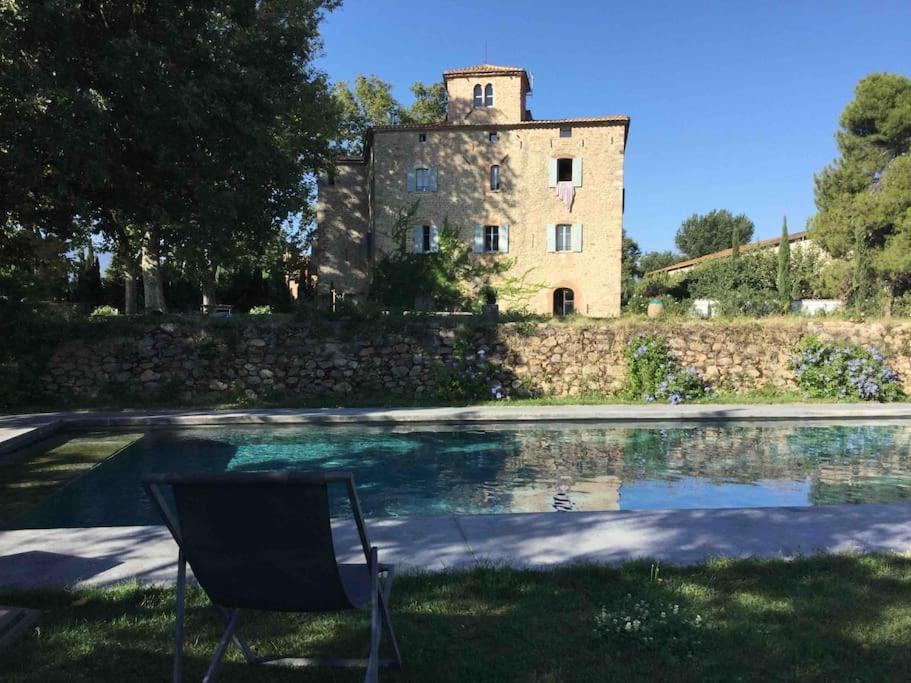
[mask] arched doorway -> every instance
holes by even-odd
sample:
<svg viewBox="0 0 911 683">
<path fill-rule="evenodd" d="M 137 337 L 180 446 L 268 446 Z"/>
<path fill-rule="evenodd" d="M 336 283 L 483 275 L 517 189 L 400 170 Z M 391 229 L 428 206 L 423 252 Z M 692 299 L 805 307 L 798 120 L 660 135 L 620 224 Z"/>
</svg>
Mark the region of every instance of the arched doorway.
<svg viewBox="0 0 911 683">
<path fill-rule="evenodd" d="M 553 299 L 553 314 L 559 316 L 568 315 L 574 313 L 574 293 L 572 289 L 568 288 L 559 288 L 554 290 Z"/>
</svg>

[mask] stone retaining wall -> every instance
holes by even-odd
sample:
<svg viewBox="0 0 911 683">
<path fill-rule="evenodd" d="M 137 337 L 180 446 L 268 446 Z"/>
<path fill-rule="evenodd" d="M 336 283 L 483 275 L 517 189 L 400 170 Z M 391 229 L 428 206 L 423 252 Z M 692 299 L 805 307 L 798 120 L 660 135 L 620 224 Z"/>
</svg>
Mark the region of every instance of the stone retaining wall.
<svg viewBox="0 0 911 683">
<path fill-rule="evenodd" d="M 459 330 L 444 325 L 412 325 L 416 331 L 316 331 L 305 324 L 264 324 L 236 325 L 222 329 L 189 324 L 162 323 L 96 339 L 77 339 L 61 344 L 50 360 L 43 380 L 49 394 L 67 401 L 124 396 L 173 398 L 174 402 L 225 400 L 241 397 L 292 396 L 319 400 L 328 399 L 434 396 L 440 365 L 450 359 Z M 705 375 L 716 389 L 740 391 L 771 385 L 784 388 L 794 385 L 787 364 L 795 344 L 806 334 L 853 341 L 879 348 L 902 379 L 906 391 L 911 391 L 911 323 L 860 324 L 795 320 L 748 323 L 693 322 L 657 324 L 593 321 L 590 325 L 507 323 L 470 332 L 474 345 L 485 348 L 514 396 L 533 391 L 560 396 L 610 393 L 622 387 L 625 371 L 623 350 L 629 338 L 641 331 L 657 331 L 664 335 L 682 367 L 693 367 Z"/>
</svg>

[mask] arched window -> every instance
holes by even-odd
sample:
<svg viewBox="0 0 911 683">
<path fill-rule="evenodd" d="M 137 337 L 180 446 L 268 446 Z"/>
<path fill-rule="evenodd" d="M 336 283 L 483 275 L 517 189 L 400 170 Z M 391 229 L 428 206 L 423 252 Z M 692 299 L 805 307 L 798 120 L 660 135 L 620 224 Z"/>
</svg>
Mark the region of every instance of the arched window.
<svg viewBox="0 0 911 683">
<path fill-rule="evenodd" d="M 499 165 L 490 165 L 490 175 L 489 179 L 490 183 L 490 191 L 498 191 L 500 188 L 500 169 Z"/>
<path fill-rule="evenodd" d="M 572 314 L 574 311 L 574 293 L 572 289 L 566 288 L 559 288 L 554 290 L 553 299 L 553 311 L 554 315 L 561 316 Z"/>
<path fill-rule="evenodd" d="M 484 89 L 484 107 L 493 107 L 493 88 L 492 84 L 487 84 Z"/>
<path fill-rule="evenodd" d="M 473 106 L 477 108 L 483 106 L 482 93 L 482 88 L 480 84 L 475 84 L 473 91 Z"/>
</svg>

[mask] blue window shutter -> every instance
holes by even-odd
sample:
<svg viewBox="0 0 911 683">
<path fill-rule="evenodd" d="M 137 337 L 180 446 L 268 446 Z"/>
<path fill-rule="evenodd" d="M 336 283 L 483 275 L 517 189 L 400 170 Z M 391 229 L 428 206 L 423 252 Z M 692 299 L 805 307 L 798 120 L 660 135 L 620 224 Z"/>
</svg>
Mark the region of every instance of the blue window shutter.
<svg viewBox="0 0 911 683">
<path fill-rule="evenodd" d="M 412 229 L 413 241 L 413 245 L 414 253 L 423 253 L 423 226 L 417 226 Z"/>
<path fill-rule="evenodd" d="M 416 192 L 416 173 L 415 169 L 409 169 L 407 172 L 407 178 L 406 182 L 407 188 L 407 192 L 411 193 Z"/>
<path fill-rule="evenodd" d="M 572 251 L 577 252 L 582 252 L 582 224 L 573 224 L 571 230 L 571 241 Z"/>
<path fill-rule="evenodd" d="M 501 224 L 499 227 L 498 241 L 499 251 L 502 253 L 508 253 L 509 249 L 509 224 Z"/>
<path fill-rule="evenodd" d="M 436 225 L 431 225 L 431 252 L 439 252 L 439 231 Z"/>
<path fill-rule="evenodd" d="M 548 176 L 548 183 L 549 187 L 556 187 L 557 181 L 557 159 L 549 159 Z"/>
<path fill-rule="evenodd" d="M 582 182 L 582 157 L 574 157 L 572 161 L 572 169 L 573 185 L 576 187 L 581 187 L 583 183 Z"/>
<path fill-rule="evenodd" d="M 548 224 L 546 227 L 547 252 L 556 252 L 556 224 Z"/>
<path fill-rule="evenodd" d="M 484 229 L 482 225 L 475 225 L 474 234 L 474 253 L 484 253 Z"/>
<path fill-rule="evenodd" d="M 431 167 L 429 171 L 429 190 L 433 192 L 437 192 L 437 167 Z"/>
</svg>

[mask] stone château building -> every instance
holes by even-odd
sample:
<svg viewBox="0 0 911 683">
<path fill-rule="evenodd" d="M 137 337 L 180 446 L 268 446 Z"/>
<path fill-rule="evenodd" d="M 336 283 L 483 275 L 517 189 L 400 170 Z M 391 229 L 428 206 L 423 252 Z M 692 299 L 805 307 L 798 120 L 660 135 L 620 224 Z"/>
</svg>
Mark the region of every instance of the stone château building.
<svg viewBox="0 0 911 683">
<path fill-rule="evenodd" d="M 623 163 L 629 125 L 628 116 L 535 120 L 526 106 L 531 87 L 528 73 L 521 68 L 485 64 L 443 72 L 448 99 L 447 120 L 429 125 L 384 125 L 368 130 L 363 158 L 340 158 L 333 173 L 320 179 L 316 257 L 319 293 L 334 291 L 356 300 L 368 294 L 375 261 L 392 246 L 390 232 L 401 210 L 420 200 L 408 244 L 416 252 L 434 253 L 444 218 L 467 241 L 478 259 L 509 258 L 514 264 L 507 276 L 525 276 L 525 283 L 535 285 L 522 301 L 499 301 L 501 307 L 525 305 L 531 312 L 562 314 L 572 312 L 593 316 L 616 316 L 620 311 L 622 217 L 624 200 Z"/>
</svg>

